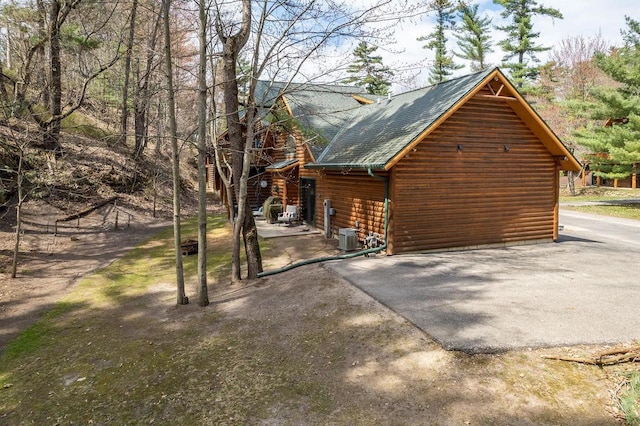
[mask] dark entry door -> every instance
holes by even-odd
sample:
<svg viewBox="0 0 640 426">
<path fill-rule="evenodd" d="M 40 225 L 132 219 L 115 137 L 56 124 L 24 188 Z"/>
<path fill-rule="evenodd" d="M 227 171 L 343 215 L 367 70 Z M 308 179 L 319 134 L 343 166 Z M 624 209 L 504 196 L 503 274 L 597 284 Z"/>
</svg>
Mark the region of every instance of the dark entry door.
<svg viewBox="0 0 640 426">
<path fill-rule="evenodd" d="M 303 219 L 309 224 L 314 225 L 315 223 L 315 200 L 316 196 L 315 179 L 305 178 L 300 178 L 301 198 L 302 203 L 301 210 L 301 214 Z"/>
</svg>

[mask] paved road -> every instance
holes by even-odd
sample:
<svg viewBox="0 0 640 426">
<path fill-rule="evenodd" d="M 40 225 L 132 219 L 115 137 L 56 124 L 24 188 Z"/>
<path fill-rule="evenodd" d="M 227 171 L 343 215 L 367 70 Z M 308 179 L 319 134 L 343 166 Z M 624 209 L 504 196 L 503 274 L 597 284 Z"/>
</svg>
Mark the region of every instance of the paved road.
<svg viewBox="0 0 640 426">
<path fill-rule="evenodd" d="M 565 226 L 563 234 L 579 236 L 589 239 L 594 239 L 613 244 L 626 244 L 631 246 L 630 250 L 634 250 L 637 252 L 640 248 L 640 221 L 595 215 L 565 210 L 561 210 L 560 215 L 560 224 Z"/>
<path fill-rule="evenodd" d="M 328 263 L 327 267 L 335 271 L 422 329 L 448 349 L 470 352 L 492 352 L 516 348 L 629 342 L 640 337 L 640 221 L 630 221 L 567 211 L 561 211 L 561 222 L 564 226 L 559 242 L 506 248 L 430 254 L 364 258 Z"/>
</svg>

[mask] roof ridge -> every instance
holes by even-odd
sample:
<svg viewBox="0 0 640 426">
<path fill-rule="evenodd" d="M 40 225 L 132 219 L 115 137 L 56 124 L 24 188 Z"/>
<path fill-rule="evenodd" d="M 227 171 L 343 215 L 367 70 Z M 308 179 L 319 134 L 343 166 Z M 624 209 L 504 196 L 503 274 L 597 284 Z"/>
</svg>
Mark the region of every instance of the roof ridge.
<svg viewBox="0 0 640 426">
<path fill-rule="evenodd" d="M 486 73 L 488 75 L 499 67 L 488 67 L 483 70 L 459 76 L 437 83 L 422 87 L 409 90 L 405 92 L 399 93 L 393 96 L 394 97 L 402 96 L 403 95 L 425 90 L 435 88 L 442 85 L 452 83 L 461 79 L 465 78 L 469 78 L 469 77 Z"/>
<path fill-rule="evenodd" d="M 269 84 L 273 86 L 280 85 L 289 86 L 293 85 L 307 87 L 311 88 L 316 87 L 332 87 L 341 88 L 358 89 L 362 90 L 362 87 L 358 86 L 345 84 L 325 83 L 300 82 L 291 82 L 271 80 L 258 80 L 258 82 Z"/>
</svg>

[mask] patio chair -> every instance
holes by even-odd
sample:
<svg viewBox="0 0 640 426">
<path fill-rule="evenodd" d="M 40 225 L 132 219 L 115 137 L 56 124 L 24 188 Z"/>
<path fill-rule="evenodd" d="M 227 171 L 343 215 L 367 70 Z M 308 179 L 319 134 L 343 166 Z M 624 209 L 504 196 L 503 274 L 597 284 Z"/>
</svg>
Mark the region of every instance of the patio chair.
<svg viewBox="0 0 640 426">
<path fill-rule="evenodd" d="M 263 206 L 260 206 L 259 209 L 255 210 L 252 211 L 254 218 L 262 217 L 263 215 Z"/>
<path fill-rule="evenodd" d="M 282 223 L 286 223 L 289 225 L 294 222 L 298 220 L 297 206 L 293 205 L 287 205 L 285 212 L 279 213 L 277 218 L 278 224 Z"/>
</svg>

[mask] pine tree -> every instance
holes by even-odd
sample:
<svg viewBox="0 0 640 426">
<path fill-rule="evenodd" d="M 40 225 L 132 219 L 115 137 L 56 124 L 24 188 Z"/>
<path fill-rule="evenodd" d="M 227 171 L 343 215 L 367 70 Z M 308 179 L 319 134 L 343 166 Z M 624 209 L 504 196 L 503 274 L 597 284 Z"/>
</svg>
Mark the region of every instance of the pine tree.
<svg viewBox="0 0 640 426">
<path fill-rule="evenodd" d="M 628 30 L 623 32 L 625 44 L 622 48 L 615 49 L 607 55 L 601 53 L 597 54 L 595 59 L 599 68 L 621 85 L 617 89 L 601 88 L 594 91 L 595 103 L 584 105 L 584 109 L 591 112 L 591 118 L 599 121 L 588 128 L 576 133 L 577 141 L 591 152 L 587 157 L 591 166 L 597 176 L 613 179 L 622 179 L 636 173 L 640 164 L 640 72 L 640 22 L 626 17 Z M 605 119 L 607 125 L 601 125 Z"/>
<path fill-rule="evenodd" d="M 539 67 L 530 64 L 539 62 L 536 53 L 547 51 L 552 48 L 536 45 L 536 40 L 541 33 L 533 31 L 533 17 L 537 15 L 542 16 L 548 16 L 552 18 L 563 19 L 563 15 L 557 9 L 539 6 L 535 0 L 492 0 L 505 9 L 501 13 L 502 18 L 511 19 L 511 23 L 504 26 L 497 26 L 496 29 L 507 32 L 507 38 L 498 43 L 506 54 L 503 60 L 503 67 L 511 70 L 510 74 L 514 82 L 519 87 L 523 87 L 526 80 L 534 80 L 539 74 Z M 511 63 L 506 62 L 515 58 L 516 62 Z"/>
<path fill-rule="evenodd" d="M 434 31 L 426 36 L 417 38 L 418 41 L 428 41 L 422 48 L 435 50 L 435 57 L 433 66 L 430 70 L 429 81 L 432 85 L 446 80 L 456 70 L 463 67 L 454 63 L 452 55 L 448 54 L 446 45 L 447 41 L 446 31 L 451 30 L 455 28 L 455 7 L 450 0 L 432 0 L 431 5 L 436 12 L 436 27 Z"/>
<path fill-rule="evenodd" d="M 383 66 L 381 56 L 374 56 L 373 53 L 379 48 L 376 46 L 370 46 L 363 41 L 358 44 L 353 53 L 355 60 L 348 68 L 347 72 L 354 75 L 344 80 L 345 83 L 354 83 L 360 87 L 365 87 L 367 93 L 372 94 L 383 95 L 387 94 L 390 86 L 389 78 L 393 76 L 393 72 L 387 67 Z"/>
<path fill-rule="evenodd" d="M 478 5 L 470 5 L 460 0 L 458 7 L 458 13 L 461 23 L 460 34 L 455 35 L 458 41 L 459 53 L 453 53 L 459 58 L 471 61 L 471 67 L 472 71 L 479 71 L 487 67 L 486 58 L 487 54 L 493 52 L 492 48 L 493 44 L 489 35 L 491 27 L 491 19 L 485 15 L 484 17 L 480 17 L 478 13 Z"/>
</svg>

